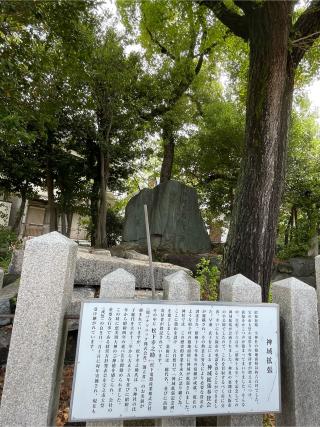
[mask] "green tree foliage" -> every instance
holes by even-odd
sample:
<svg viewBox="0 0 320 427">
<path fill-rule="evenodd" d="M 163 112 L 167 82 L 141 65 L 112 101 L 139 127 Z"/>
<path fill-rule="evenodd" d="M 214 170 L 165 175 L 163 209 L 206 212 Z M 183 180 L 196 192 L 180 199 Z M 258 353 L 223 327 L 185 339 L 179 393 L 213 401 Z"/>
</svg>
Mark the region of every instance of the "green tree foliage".
<svg viewBox="0 0 320 427">
<path fill-rule="evenodd" d="M 310 106 L 304 97 L 300 97 L 292 115 L 292 124 L 290 132 L 289 141 L 288 169 L 279 223 L 278 248 L 278 255 L 282 258 L 286 258 L 294 256 L 306 256 L 312 244 L 313 238 L 317 239 L 319 233 L 320 213 L 320 173 L 319 169 L 320 155 L 320 148 L 319 127 L 315 114 L 310 111 Z"/>
<path fill-rule="evenodd" d="M 180 2 L 176 0 L 164 1 L 145 0 L 140 2 L 135 0 L 127 1 L 119 0 L 118 5 L 122 17 L 127 28 L 144 50 L 144 57 L 151 73 L 149 82 L 151 91 L 146 108 L 142 112 L 142 116 L 147 120 L 155 119 L 156 129 L 161 135 L 163 161 L 159 180 L 163 182 L 171 178 L 175 147 L 178 140 L 177 136 L 186 123 L 185 111 L 188 107 L 189 100 L 186 95 L 190 95 L 203 66 L 210 61 L 212 68 L 215 68 L 210 58 L 217 53 L 218 40 L 225 38 L 226 33 L 222 25 L 214 24 L 209 16 L 193 2 Z"/>
<path fill-rule="evenodd" d="M 320 33 L 320 4 L 318 0 L 312 1 L 297 17 L 294 11 L 295 3 L 284 1 L 270 2 L 266 1 L 234 2 L 213 1 L 201 0 L 199 7 L 205 6 L 234 34 L 250 45 L 246 115 L 245 142 L 237 189 L 224 260 L 223 274 L 229 276 L 240 272 L 261 285 L 264 301 L 268 298 L 281 198 L 285 177 L 285 169 L 287 153 L 287 136 L 296 74 L 308 50 L 317 45 Z"/>
<path fill-rule="evenodd" d="M 243 147 L 244 123 L 244 116 L 232 102 L 225 100 L 217 95 L 208 103 L 201 105 L 202 115 L 198 123 L 198 128 L 191 136 L 183 135 L 177 147 L 175 167 L 174 171 L 175 175 L 197 189 L 200 196 L 202 205 L 205 209 L 205 216 L 208 222 L 224 214 L 228 219 L 232 207 L 235 188 L 239 171 Z"/>
<path fill-rule="evenodd" d="M 145 90 L 144 81 L 139 55 L 133 53 L 127 56 L 124 51 L 124 43 L 110 27 L 103 31 L 91 0 L 78 0 L 71 2 L 65 0 L 60 2 L 31 1 L 27 3 L 15 1 L 2 3 L 2 49 L 3 59 L 0 68 L 2 94 L 5 101 L 1 107 L 0 125 L 1 151 L 0 165 L 1 169 L 1 186 L 9 192 L 23 192 L 25 198 L 31 195 L 37 185 L 47 188 L 50 216 L 50 230 L 57 229 L 57 215 L 62 216 L 62 223 L 71 221 L 73 212 L 89 210 L 82 201 L 90 201 L 90 211 L 98 247 L 105 245 L 106 192 L 107 186 L 119 190 L 132 169 L 132 159 L 141 152 L 139 145 L 143 145 L 144 126 L 138 127 L 138 115 Z M 63 229 L 71 228 L 63 225 Z"/>
<path fill-rule="evenodd" d="M 220 276 L 219 269 L 215 266 L 210 265 L 210 260 L 203 258 L 202 257 L 200 261 L 197 265 L 196 275 L 195 276 L 200 284 L 200 299 L 206 301 L 217 301 L 219 297 L 218 290 L 218 284 Z"/>
<path fill-rule="evenodd" d="M 1 83 L 0 90 L 3 101 L 0 108 L 1 170 L 1 186 L 9 192 L 20 192 L 24 204 L 25 198 L 29 197 L 37 185 L 47 186 L 51 229 L 56 229 L 56 212 L 54 191 L 55 181 L 59 167 L 56 155 L 61 158 L 61 141 L 58 137 L 64 125 L 64 118 L 70 111 L 80 107 L 78 89 L 73 83 L 77 81 L 74 77 L 77 49 L 81 41 L 81 26 L 90 24 L 93 18 L 90 14 L 91 2 L 86 0 L 78 0 L 74 2 L 63 1 L 46 3 L 33 1 L 27 2 L 14 1 L 1 3 L 1 49 L 2 59 L 0 67 Z"/>
<path fill-rule="evenodd" d="M 92 191 L 95 195 L 95 200 L 91 199 L 92 207 L 92 220 L 96 231 L 93 236 L 93 240 L 96 246 L 101 247 L 106 246 L 106 188 L 119 190 L 124 178 L 128 177 L 132 169 L 132 160 L 141 153 L 145 131 L 140 114 L 141 104 L 144 98 L 145 82 L 140 56 L 135 53 L 125 55 L 123 40 L 115 34 L 114 29 L 110 28 L 103 34 L 97 32 L 88 54 L 86 72 L 84 77 L 89 95 L 89 104 L 93 112 L 93 126 L 96 130 L 94 145 L 86 146 L 91 153 L 93 173 L 91 177 L 93 184 Z"/>
</svg>

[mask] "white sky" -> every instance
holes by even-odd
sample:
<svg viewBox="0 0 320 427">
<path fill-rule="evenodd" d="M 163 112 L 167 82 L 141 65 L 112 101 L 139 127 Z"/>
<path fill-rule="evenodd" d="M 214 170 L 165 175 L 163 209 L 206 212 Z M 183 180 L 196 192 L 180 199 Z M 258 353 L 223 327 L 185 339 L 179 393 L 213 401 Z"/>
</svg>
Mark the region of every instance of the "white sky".
<svg viewBox="0 0 320 427">
<path fill-rule="evenodd" d="M 318 80 L 317 80 L 312 84 L 308 87 L 307 91 L 309 98 L 311 102 L 312 107 L 316 110 L 317 114 L 319 117 L 320 119 L 320 79 Z"/>
</svg>

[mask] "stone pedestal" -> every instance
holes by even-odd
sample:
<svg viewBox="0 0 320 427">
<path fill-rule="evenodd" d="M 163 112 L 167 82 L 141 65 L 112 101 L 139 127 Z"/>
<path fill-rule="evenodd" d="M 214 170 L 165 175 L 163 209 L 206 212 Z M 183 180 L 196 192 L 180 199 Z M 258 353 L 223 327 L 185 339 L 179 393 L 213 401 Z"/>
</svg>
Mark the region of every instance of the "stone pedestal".
<svg viewBox="0 0 320 427">
<path fill-rule="evenodd" d="M 183 271 L 177 271 L 179 272 L 170 275 L 164 278 L 163 284 L 164 290 L 164 299 L 168 300 L 177 301 L 182 301 L 186 302 L 191 301 L 200 301 L 200 287 L 198 282 Z M 196 417 L 185 417 L 181 418 L 177 417 L 164 417 L 156 420 L 156 427 L 196 427 Z"/>
<path fill-rule="evenodd" d="M 222 280 L 220 283 L 220 301 L 228 302 L 251 303 L 261 303 L 262 299 L 261 294 L 261 287 L 257 284 L 244 276 L 240 274 L 238 274 Z M 263 425 L 263 420 L 261 415 L 234 415 L 230 416 L 217 416 L 217 426 L 222 427 L 259 427 Z"/>
<path fill-rule="evenodd" d="M 319 425 L 320 413 L 320 351 L 317 306 L 317 297 L 315 289 L 304 283 L 294 278 L 290 278 L 273 283 L 272 288 L 273 302 L 279 304 L 282 330 L 281 344 L 282 394 L 282 413 L 277 416 L 276 426 L 314 426 Z"/>
<path fill-rule="evenodd" d="M 76 261 L 77 245 L 71 240 L 55 232 L 27 241 L 20 286 L 11 341 L 0 413 L 0 426 L 8 426 L 55 425 L 60 380 L 63 364 L 65 332 L 64 317 L 68 305 L 71 299 Z"/>
<path fill-rule="evenodd" d="M 102 278 L 101 282 L 100 293 L 100 298 L 117 299 L 127 299 L 134 298 L 135 286 L 135 277 L 123 269 L 118 269 L 113 272 L 109 274 Z M 117 421 L 91 421 L 85 424 L 89 427 L 123 427 L 123 423 L 122 419 Z"/>
</svg>

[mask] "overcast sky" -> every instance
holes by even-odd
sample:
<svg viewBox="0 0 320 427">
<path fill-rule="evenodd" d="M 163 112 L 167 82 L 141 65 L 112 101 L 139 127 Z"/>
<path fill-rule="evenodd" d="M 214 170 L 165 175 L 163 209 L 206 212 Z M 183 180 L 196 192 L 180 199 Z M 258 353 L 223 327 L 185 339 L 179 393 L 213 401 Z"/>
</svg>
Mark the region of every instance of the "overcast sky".
<svg viewBox="0 0 320 427">
<path fill-rule="evenodd" d="M 317 112 L 320 120 L 320 79 L 317 79 L 310 87 L 309 85 L 308 91 L 309 97 L 313 107 L 317 109 Z"/>
</svg>

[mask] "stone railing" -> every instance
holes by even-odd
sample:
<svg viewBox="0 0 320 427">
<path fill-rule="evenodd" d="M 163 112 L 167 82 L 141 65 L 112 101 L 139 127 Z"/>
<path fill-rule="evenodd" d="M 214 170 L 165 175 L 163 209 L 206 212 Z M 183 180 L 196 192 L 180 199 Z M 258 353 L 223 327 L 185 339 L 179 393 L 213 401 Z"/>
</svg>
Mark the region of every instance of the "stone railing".
<svg viewBox="0 0 320 427">
<path fill-rule="evenodd" d="M 8 360 L 0 413 L 0 426 L 54 425 L 56 416 L 66 337 L 65 313 L 71 300 L 76 264 L 77 244 L 55 232 L 28 241 L 26 246 L 21 281 Z M 281 321 L 282 401 L 282 412 L 277 418 L 277 425 L 308 426 L 318 425 L 320 414 L 320 350 L 316 290 L 295 278 L 290 278 L 272 284 L 273 302 L 279 304 Z M 258 285 L 241 275 L 236 275 L 220 281 L 220 300 L 226 302 L 261 303 L 261 290 Z M 175 301 L 198 301 L 200 296 L 198 282 L 182 270 L 164 278 L 163 286 L 165 299 Z M 135 287 L 135 277 L 124 269 L 119 269 L 106 275 L 101 282 L 100 297 L 110 299 L 133 298 Z M 262 426 L 262 415 L 218 416 L 218 426 Z M 156 419 L 155 426 L 196 426 L 196 418 L 175 418 Z M 90 426 L 123 426 L 122 420 L 117 422 L 89 422 Z M 317 272 L 320 272 L 320 257 L 316 257 Z"/>
</svg>

